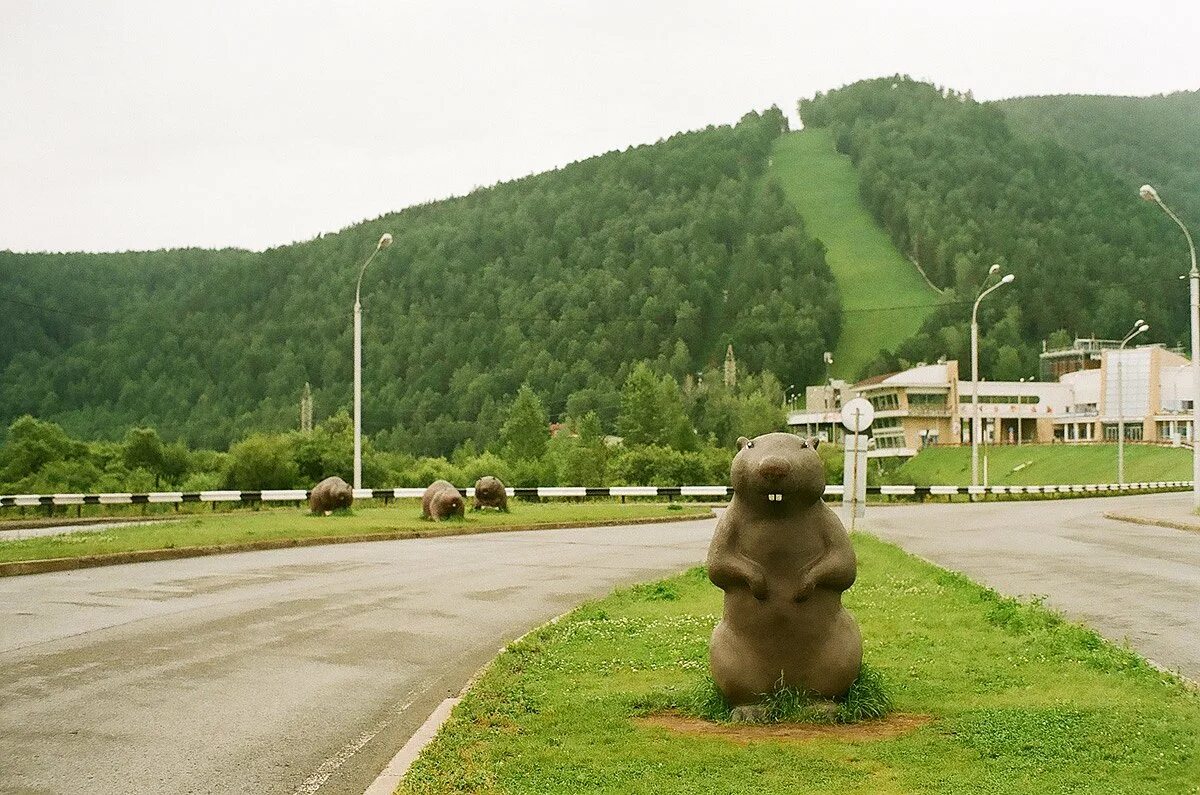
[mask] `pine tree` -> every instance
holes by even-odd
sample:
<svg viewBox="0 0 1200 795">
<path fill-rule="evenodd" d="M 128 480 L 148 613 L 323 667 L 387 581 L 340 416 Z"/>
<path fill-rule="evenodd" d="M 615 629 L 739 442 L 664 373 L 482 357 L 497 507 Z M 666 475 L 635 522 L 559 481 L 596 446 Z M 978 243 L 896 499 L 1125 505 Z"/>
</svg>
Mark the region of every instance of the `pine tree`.
<svg viewBox="0 0 1200 795">
<path fill-rule="evenodd" d="M 539 459 L 545 454 L 549 433 L 549 420 L 546 408 L 527 382 L 522 385 L 510 409 L 500 435 L 502 447 L 506 456 L 515 461 L 530 461 Z"/>
</svg>

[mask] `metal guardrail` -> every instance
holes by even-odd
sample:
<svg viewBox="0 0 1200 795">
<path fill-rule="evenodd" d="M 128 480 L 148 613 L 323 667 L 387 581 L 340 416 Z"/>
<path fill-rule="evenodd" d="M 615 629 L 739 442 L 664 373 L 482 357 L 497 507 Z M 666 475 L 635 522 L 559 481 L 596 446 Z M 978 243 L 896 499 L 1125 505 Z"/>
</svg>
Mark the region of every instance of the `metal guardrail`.
<svg viewBox="0 0 1200 795">
<path fill-rule="evenodd" d="M 192 492 L 110 493 L 95 494 L 0 495 L 0 508 L 17 507 L 142 504 L 298 502 L 307 500 L 311 492 L 297 489 L 247 491 L 219 490 Z M 994 486 L 986 487 L 891 485 L 867 487 L 867 493 L 884 496 L 1035 495 L 1102 493 L 1191 488 L 1192 481 L 1156 481 L 1119 484 L 1067 484 L 1032 486 Z M 509 497 L 543 498 L 622 497 L 727 497 L 732 496 L 732 487 L 716 485 L 697 486 L 537 487 L 506 488 Z M 401 487 L 389 489 L 354 489 L 354 499 L 379 499 L 384 500 L 421 498 L 426 489 Z M 826 487 L 825 497 L 843 496 L 843 485 L 833 484 Z M 474 497 L 474 488 L 458 489 L 466 497 Z"/>
</svg>

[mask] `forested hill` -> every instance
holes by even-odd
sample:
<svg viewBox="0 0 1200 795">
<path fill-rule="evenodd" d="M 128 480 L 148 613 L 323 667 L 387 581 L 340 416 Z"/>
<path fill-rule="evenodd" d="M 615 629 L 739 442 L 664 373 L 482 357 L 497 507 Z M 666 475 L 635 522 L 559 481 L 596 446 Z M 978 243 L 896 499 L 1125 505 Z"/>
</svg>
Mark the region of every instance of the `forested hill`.
<svg viewBox="0 0 1200 795">
<path fill-rule="evenodd" d="M 1150 340 L 1177 344 L 1187 337 L 1187 286 L 1177 278 L 1187 267 L 1187 247 L 1177 227 L 1156 207 L 1139 200 L 1131 171 L 1151 168 L 1127 158 L 1127 168 L 1118 167 L 1118 158 L 1066 147 L 1054 137 L 1010 118 L 1019 108 L 977 103 L 969 96 L 898 76 L 857 83 L 799 103 L 805 126 L 832 129 L 838 147 L 856 163 L 863 200 L 902 251 L 916 260 L 935 283 L 951 292 L 951 300 L 926 321 L 921 332 L 871 364 L 864 373 L 887 371 L 910 362 L 946 357 L 968 360 L 970 308 L 991 263 L 998 263 L 1017 278 L 981 306 L 981 372 L 991 379 L 1015 379 L 1035 374 L 1042 339 L 1062 340 L 1074 334 L 1121 337 L 1139 317 L 1151 324 Z M 1179 178 L 1165 158 L 1155 171 L 1165 188 Z M 1126 130 L 1127 140 L 1111 152 L 1133 150 L 1140 142 L 1135 131 Z M 1156 105 L 1150 103 L 1146 124 L 1152 126 Z"/>
<path fill-rule="evenodd" d="M 1148 97 L 1069 95 L 1032 97 L 1007 100 L 997 103 L 1015 130 L 1032 135 L 1049 136 L 1067 148 L 1086 154 L 1097 163 L 1110 169 L 1134 188 L 1146 183 L 1153 184 L 1172 208 L 1196 221 L 1200 220 L 1200 90 Z"/>
<path fill-rule="evenodd" d="M 311 381 L 318 420 L 351 403 L 352 299 L 357 270 L 383 232 L 394 234 L 395 244 L 378 256 L 364 279 L 364 426 L 379 448 L 446 454 L 466 438 L 485 446 L 499 430 L 502 408 L 527 381 L 557 417 L 594 410 L 611 430 L 621 385 L 634 362 L 647 359 L 678 379 L 719 363 L 732 342 L 741 368 L 772 372 L 783 384 L 819 381 L 823 351 L 832 349 L 840 330 L 840 305 L 820 243 L 809 236 L 773 181 L 762 179 L 773 142 L 788 126 L 781 112 L 747 114 L 736 126 L 712 127 L 475 192 L 466 197 L 418 206 L 309 241 L 262 252 L 181 250 L 100 255 L 0 253 L 0 425 L 26 413 L 57 421 L 79 436 L 117 439 L 133 425 L 153 425 L 167 437 L 218 449 L 250 431 L 295 428 L 301 389 Z"/>
</svg>

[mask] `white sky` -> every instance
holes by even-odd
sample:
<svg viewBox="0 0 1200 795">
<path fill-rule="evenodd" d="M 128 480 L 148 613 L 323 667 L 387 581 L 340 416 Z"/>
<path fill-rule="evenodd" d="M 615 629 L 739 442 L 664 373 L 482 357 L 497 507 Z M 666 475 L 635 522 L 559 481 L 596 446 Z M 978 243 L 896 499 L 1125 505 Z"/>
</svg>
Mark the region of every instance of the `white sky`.
<svg viewBox="0 0 1200 795">
<path fill-rule="evenodd" d="M 147 249 L 190 245 L 264 247 L 312 237 L 383 213 L 711 123 L 733 122 L 745 111 L 777 104 L 794 118 L 795 99 L 866 77 L 902 72 L 973 93 L 980 99 L 1055 93 L 1151 94 L 1200 87 L 1200 3 L 1153 0 L 1070 2 L 1011 0 L 756 2 L 626 0 L 534 2 L 388 2 L 384 0 L 185 2 L 178 0 L 0 0 L 0 248 L 18 251 Z"/>
</svg>

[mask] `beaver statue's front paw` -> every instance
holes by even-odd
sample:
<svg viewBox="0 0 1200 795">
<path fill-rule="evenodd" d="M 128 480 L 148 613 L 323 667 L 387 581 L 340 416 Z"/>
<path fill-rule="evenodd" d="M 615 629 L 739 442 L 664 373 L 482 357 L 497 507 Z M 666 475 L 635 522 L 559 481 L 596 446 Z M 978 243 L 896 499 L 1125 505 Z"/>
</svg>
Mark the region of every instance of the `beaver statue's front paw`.
<svg viewBox="0 0 1200 795">
<path fill-rule="evenodd" d="M 764 575 L 751 576 L 748 581 L 749 588 L 753 596 L 760 601 L 764 601 L 768 598 L 769 592 L 767 581 Z"/>
<path fill-rule="evenodd" d="M 801 581 L 793 595 L 793 602 L 802 602 L 807 600 L 812 594 L 815 589 L 816 584 L 814 579 L 806 576 Z"/>
</svg>

